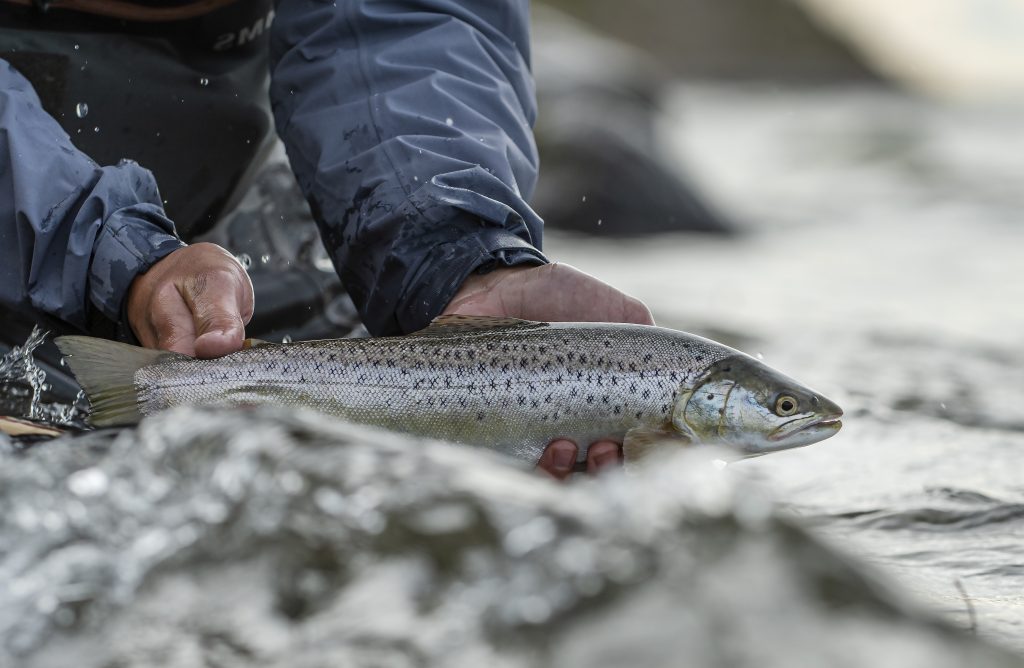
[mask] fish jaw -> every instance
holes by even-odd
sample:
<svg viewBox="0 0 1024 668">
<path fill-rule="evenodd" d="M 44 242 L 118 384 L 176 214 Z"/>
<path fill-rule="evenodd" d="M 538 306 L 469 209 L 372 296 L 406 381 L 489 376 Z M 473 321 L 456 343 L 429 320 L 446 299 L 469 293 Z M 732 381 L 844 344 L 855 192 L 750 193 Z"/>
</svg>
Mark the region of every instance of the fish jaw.
<svg viewBox="0 0 1024 668">
<path fill-rule="evenodd" d="M 769 435 L 767 441 L 774 446 L 768 449 L 777 450 L 806 446 L 822 441 L 836 434 L 842 428 L 841 413 L 837 415 L 830 415 L 822 416 L 814 415 L 789 422 L 781 426 Z"/>
</svg>

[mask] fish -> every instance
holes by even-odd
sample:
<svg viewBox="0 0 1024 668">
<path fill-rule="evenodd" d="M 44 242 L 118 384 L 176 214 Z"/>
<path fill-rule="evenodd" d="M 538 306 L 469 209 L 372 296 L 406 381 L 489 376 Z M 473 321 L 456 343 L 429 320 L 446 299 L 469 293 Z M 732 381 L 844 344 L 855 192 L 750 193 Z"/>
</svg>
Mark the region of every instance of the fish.
<svg viewBox="0 0 1024 668">
<path fill-rule="evenodd" d="M 82 336 L 62 336 L 55 340 L 91 405 L 90 423 L 98 427 L 133 424 L 148 416 L 179 405 L 230 407 L 268 404 L 309 408 L 356 423 L 484 448 L 535 464 L 551 440 L 565 437 L 580 445 L 579 461 L 585 460 L 587 444 L 606 439 L 624 443 L 624 460 L 634 463 L 662 450 L 701 443 L 731 446 L 747 457 L 808 445 L 832 436 L 841 428 L 842 409 L 829 399 L 746 354 L 700 336 L 656 326 L 610 323 L 551 323 L 496 317 L 447 315 L 437 318 L 425 329 L 406 336 L 309 341 L 281 344 L 247 340 L 247 348 L 217 359 L 201 360 L 174 353 Z"/>
</svg>

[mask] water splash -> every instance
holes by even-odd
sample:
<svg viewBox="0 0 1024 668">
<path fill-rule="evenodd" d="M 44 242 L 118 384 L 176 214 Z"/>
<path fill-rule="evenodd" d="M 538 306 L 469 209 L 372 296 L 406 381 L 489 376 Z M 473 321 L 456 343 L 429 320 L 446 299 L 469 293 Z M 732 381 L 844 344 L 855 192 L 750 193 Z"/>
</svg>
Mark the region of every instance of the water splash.
<svg viewBox="0 0 1024 668">
<path fill-rule="evenodd" d="M 0 661 L 1 665 L 138 665 L 138 656 L 187 656 L 184 664 L 276 666 L 346 665 L 467 667 L 487 664 L 515 668 L 673 665 L 684 652 L 694 668 L 728 665 L 773 668 L 796 665 L 1021 667 L 1019 661 L 893 605 L 882 588 L 799 528 L 777 518 L 762 490 L 713 467 L 696 449 L 643 471 L 565 488 L 469 449 L 358 428 L 305 412 L 182 409 L 160 415 L 114 437 L 104 430 L 60 439 L 19 457 L 0 457 Z"/>
<path fill-rule="evenodd" d="M 35 363 L 34 351 L 45 342 L 48 333 L 35 326 L 23 346 L 16 346 L 0 358 L 0 415 L 22 418 L 57 426 L 83 426 L 86 413 L 84 393 L 80 392 L 72 404 L 44 401 L 44 395 L 50 389 L 45 371 Z"/>
<path fill-rule="evenodd" d="M 43 392 L 47 389 L 45 372 L 35 364 L 33 353 L 45 340 L 48 333 L 35 326 L 23 346 L 14 347 L 0 359 L 0 387 L 9 403 L 25 405 L 23 412 L 17 416 L 31 419 L 39 419 L 41 410 Z"/>
</svg>

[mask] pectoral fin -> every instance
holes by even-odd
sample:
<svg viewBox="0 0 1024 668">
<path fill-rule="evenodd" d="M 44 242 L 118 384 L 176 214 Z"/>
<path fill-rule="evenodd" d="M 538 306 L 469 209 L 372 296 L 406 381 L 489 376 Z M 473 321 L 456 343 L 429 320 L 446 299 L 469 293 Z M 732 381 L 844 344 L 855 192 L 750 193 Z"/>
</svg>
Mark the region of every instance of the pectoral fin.
<svg viewBox="0 0 1024 668">
<path fill-rule="evenodd" d="M 626 466 L 630 467 L 658 452 L 666 452 L 675 451 L 692 443 L 688 438 L 666 425 L 661 427 L 635 427 L 626 433 L 623 443 L 623 455 Z"/>
</svg>

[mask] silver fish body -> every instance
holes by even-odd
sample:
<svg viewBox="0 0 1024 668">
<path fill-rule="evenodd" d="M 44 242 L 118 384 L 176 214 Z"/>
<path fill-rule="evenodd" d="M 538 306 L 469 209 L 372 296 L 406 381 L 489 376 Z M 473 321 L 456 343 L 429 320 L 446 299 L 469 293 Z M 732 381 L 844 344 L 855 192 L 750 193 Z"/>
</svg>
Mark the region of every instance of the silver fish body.
<svg viewBox="0 0 1024 668">
<path fill-rule="evenodd" d="M 709 419 L 718 423 L 728 412 L 728 395 L 717 409 L 711 391 L 693 402 L 694 393 L 709 382 L 733 382 L 752 369 L 798 387 L 785 392 L 818 396 L 737 351 L 700 337 L 659 327 L 597 323 L 550 323 L 459 317 L 442 319 L 422 333 L 401 337 L 312 341 L 287 344 L 261 344 L 213 361 L 162 353 L 134 370 L 130 379 L 138 415 L 149 415 L 177 405 L 231 406 L 265 404 L 309 407 L 353 422 L 483 447 L 535 463 L 551 439 L 564 437 L 583 445 L 605 438 L 622 441 L 628 433 L 689 441 L 730 440 L 720 427 L 712 430 L 700 411 L 691 410 L 703 401 L 708 411 L 722 411 Z M 124 418 L 125 397 L 104 395 L 102 378 L 88 383 L 87 353 L 68 336 L 58 341 L 94 405 L 94 422 L 102 425 L 113 407 Z M 736 370 L 722 373 L 722 364 L 731 359 Z M 832 418 L 839 409 L 826 400 Z M 750 442 L 735 444 L 755 452 Z"/>
</svg>

